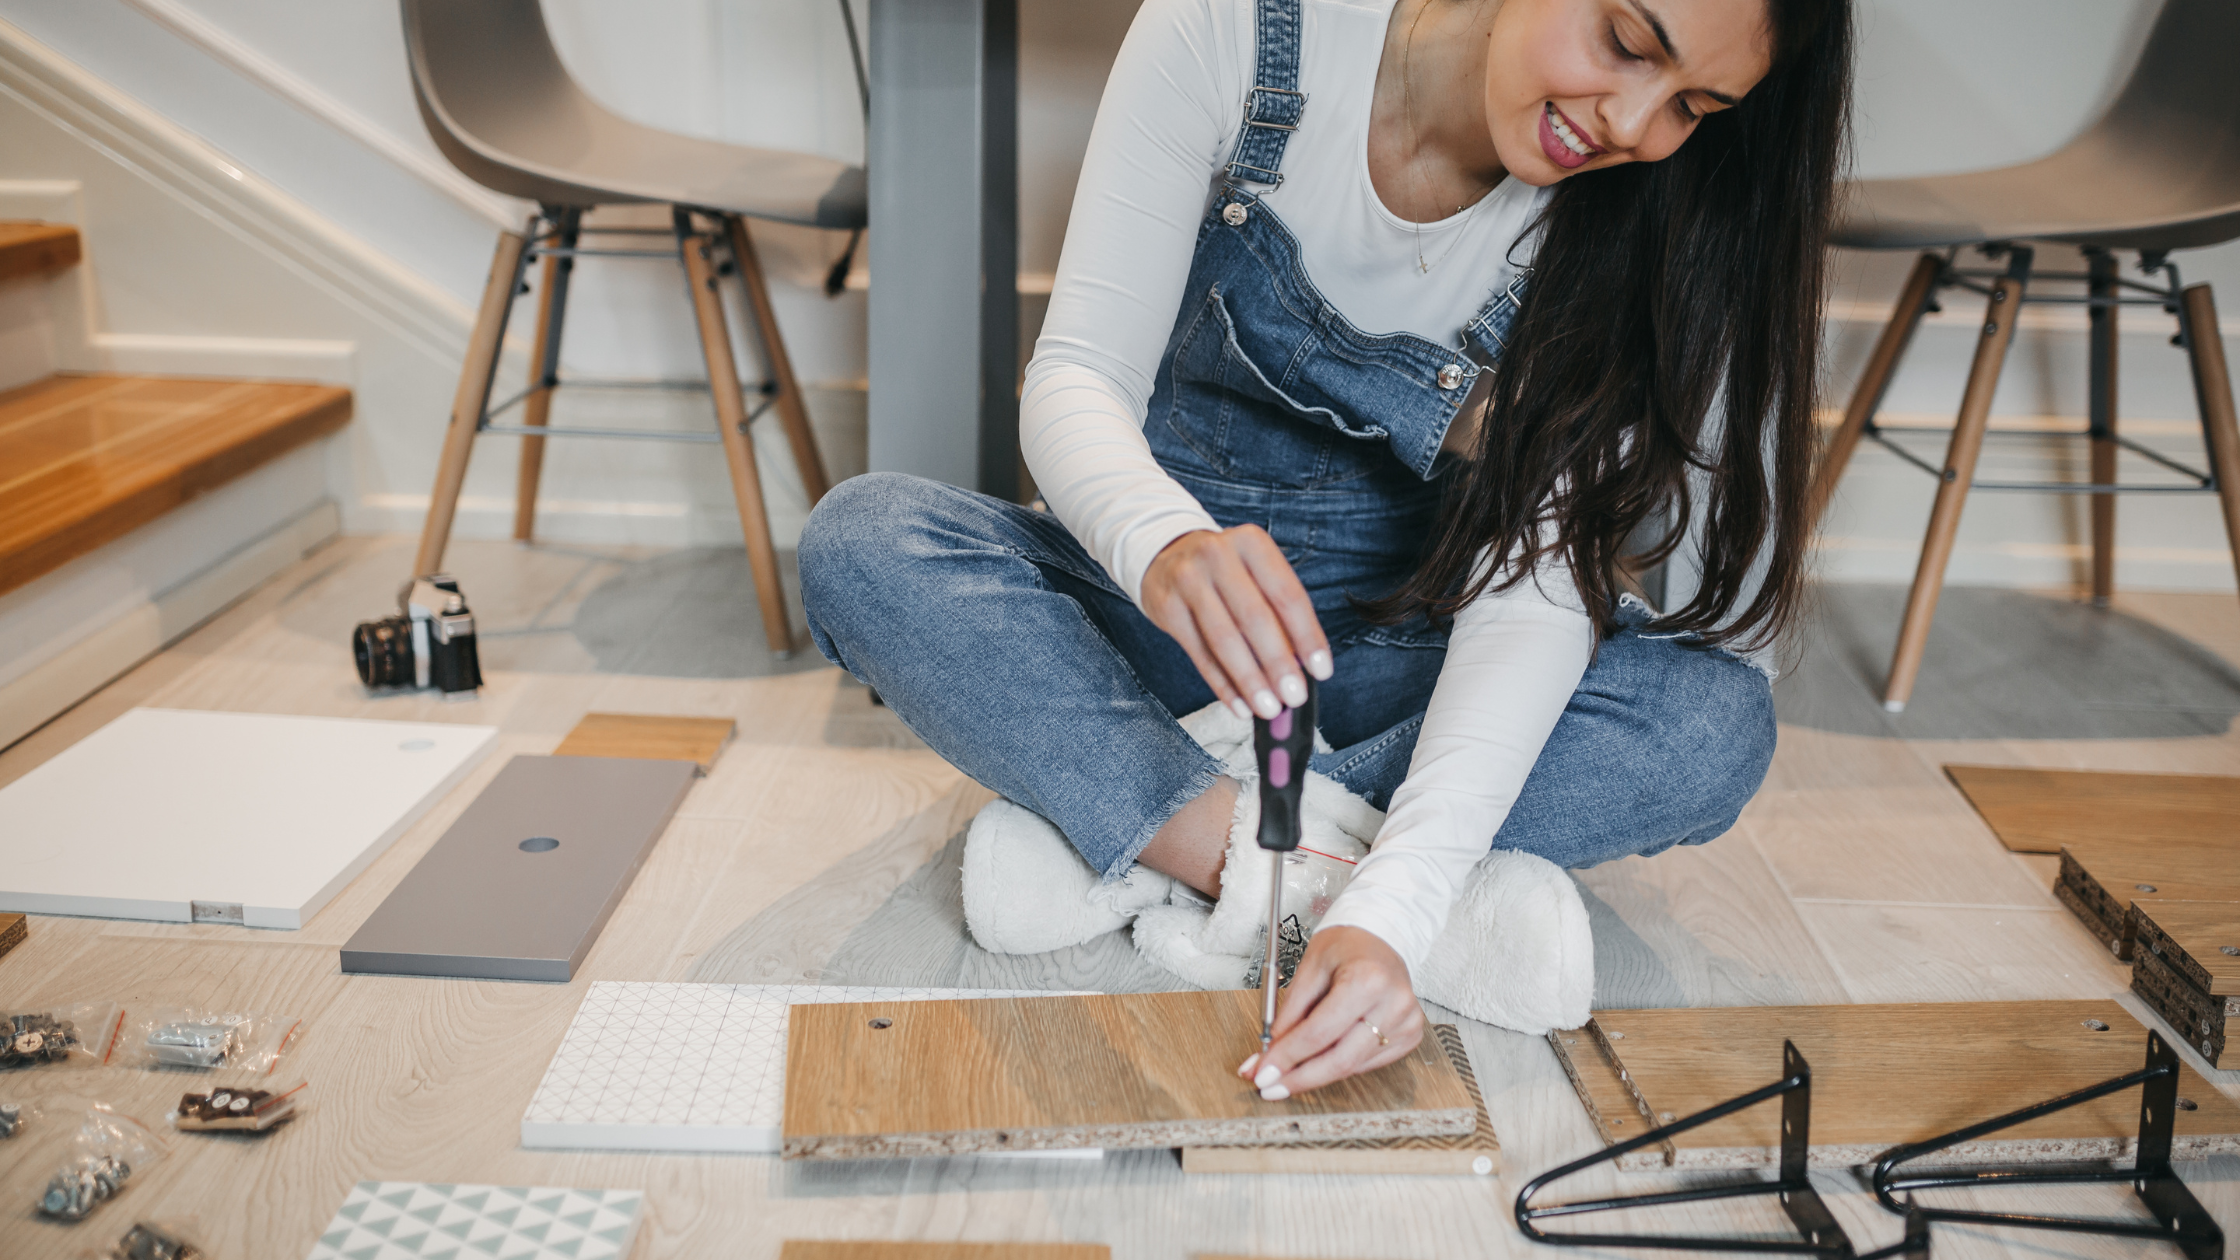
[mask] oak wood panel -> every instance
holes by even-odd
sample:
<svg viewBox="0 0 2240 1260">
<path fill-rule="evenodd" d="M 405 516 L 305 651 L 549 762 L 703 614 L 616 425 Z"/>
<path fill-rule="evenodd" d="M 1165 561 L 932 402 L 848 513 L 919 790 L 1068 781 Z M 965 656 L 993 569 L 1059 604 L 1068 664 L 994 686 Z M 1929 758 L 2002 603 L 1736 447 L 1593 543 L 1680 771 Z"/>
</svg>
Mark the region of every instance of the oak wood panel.
<svg viewBox="0 0 2240 1260">
<path fill-rule="evenodd" d="M 1285 1101 L 1266 1102 L 1233 1069 L 1257 1050 L 1261 1017 L 1258 993 L 1239 990 L 797 1006 L 789 1014 L 783 1154 L 789 1159 L 924 1155 L 993 1150 L 1162 1147 L 1470 1133 L 1476 1110 L 1453 1066 L 1433 1042 L 1382 1068 Z"/>
<path fill-rule="evenodd" d="M 348 423 L 352 396 L 344 387 L 305 384 L 134 377 L 68 377 L 64 375 L 0 393 L 0 592 L 11 590 L 153 520 L 192 498 Z"/>
<path fill-rule="evenodd" d="M 1780 1079 L 1783 1039 L 1794 1041 L 1812 1068 L 1811 1130 L 1813 1163 L 1840 1167 L 1865 1163 L 1896 1144 L 1923 1140 L 2137 1069 L 2145 1062 L 2145 1029 L 2114 1001 L 2069 1001 L 1598 1011 L 1581 1039 L 1556 1042 L 1575 1076 L 1595 1082 L 1582 1096 L 1599 1112 L 1615 1111 L 1609 1100 L 1629 1096 L 1660 1123 L 1704 1109 Z M 1980 1142 L 1953 1148 L 1939 1157 L 1972 1162 L 2116 1158 L 2134 1144 L 2140 1102 L 2127 1091 L 2033 1121 Z M 1672 1137 L 1666 1162 L 1682 1167 L 1741 1167 L 1773 1164 L 1779 1141 L 1780 1105 L 1770 1102 Z M 2197 1105 L 2177 1115 L 2175 1149 L 2180 1159 L 2240 1150 L 2240 1107 L 2187 1066 L 2182 1066 L 2179 1095 Z M 1629 1159 L 1653 1166 L 1658 1156 L 1645 1150 Z"/>
<path fill-rule="evenodd" d="M 2138 898 L 2131 905 L 2138 922 L 2138 939 L 2176 968 L 2182 976 L 2204 992 L 2216 996 L 2240 995 L 2240 902 L 2179 901 L 2156 898 Z"/>
<path fill-rule="evenodd" d="M 809 1242 L 789 1237 L 779 1260 L 1107 1260 L 1114 1249 L 1090 1242 Z"/>
<path fill-rule="evenodd" d="M 1476 1111 L 1476 1128 L 1467 1134 L 1249 1146 L 1185 1147 L 1181 1153 L 1185 1173 L 1276 1173 L 1386 1175 L 1491 1175 L 1501 1167 L 1500 1145 L 1458 1029 L 1449 1023 L 1434 1026 L 1433 1037 L 1462 1081 Z"/>
<path fill-rule="evenodd" d="M 78 263 L 82 256 L 81 237 L 73 225 L 22 221 L 0 222 L 0 282 L 62 270 Z"/>
<path fill-rule="evenodd" d="M 2071 841 L 2164 839 L 2197 840 L 2240 835 L 2240 777 L 2190 774 L 2134 774 L 1948 764 L 1943 769 L 2009 850 L 2054 854 Z"/>
<path fill-rule="evenodd" d="M 2193 901 L 2240 901 L 2240 835 L 2227 840 L 2178 841 L 2170 840 L 2113 840 L 2079 841 L 2061 848 L 2062 868 L 2055 895 L 2121 959 L 2130 959 L 2135 925 L 2130 912 L 2132 903 L 2141 896 Z"/>
<path fill-rule="evenodd" d="M 737 725 L 734 719 L 681 717 L 593 712 L 585 715 L 554 750 L 554 755 L 691 760 L 706 774 L 732 737 Z"/>
</svg>

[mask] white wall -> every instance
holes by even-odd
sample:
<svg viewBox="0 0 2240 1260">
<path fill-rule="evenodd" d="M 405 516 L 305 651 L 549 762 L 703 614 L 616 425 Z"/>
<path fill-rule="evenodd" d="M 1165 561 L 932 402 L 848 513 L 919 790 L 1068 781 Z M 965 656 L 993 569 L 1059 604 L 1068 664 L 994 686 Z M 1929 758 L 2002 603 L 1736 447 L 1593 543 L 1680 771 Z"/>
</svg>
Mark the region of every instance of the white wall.
<svg viewBox="0 0 2240 1260">
<path fill-rule="evenodd" d="M 487 209 L 445 192 L 329 121 L 344 116 L 392 147 L 441 163 L 421 130 L 406 81 L 395 4 L 380 0 L 0 0 L 0 16 L 152 108 L 465 309 L 476 298 L 493 231 Z M 1943 172 L 2021 160 L 2053 149 L 2090 119 L 2120 81 L 2158 7 L 2156 0 L 1862 0 L 1856 169 L 1866 176 Z M 837 0 L 545 0 L 562 57 L 593 92 L 624 114 L 682 132 L 861 159 L 861 123 Z M 1030 279 L 1054 269 L 1079 157 L 1107 65 L 1135 0 L 1022 0 L 1022 270 Z M 723 478 L 690 448 L 556 444 L 546 494 L 586 509 L 554 516 L 558 536 L 720 541 L 731 537 Z M 770 230 L 762 237 L 780 282 L 779 305 L 803 376 L 825 386 L 814 402 L 835 443 L 860 424 L 863 295 L 826 300 L 812 288 L 842 243 L 830 233 Z M 613 266 L 584 271 L 567 351 L 571 369 L 604 375 L 683 376 L 696 371 L 689 328 L 671 276 Z M 351 528 L 414 528 L 443 415 L 424 402 L 386 407 L 364 397 L 338 489 Z M 1825 566 L 1832 576 L 1904 577 L 1925 511 L 1885 456 L 1868 453 L 1829 526 L 1838 541 Z M 2077 534 L 2074 506 L 2044 499 L 1972 506 L 1956 576 L 1974 580 L 2060 580 Z M 122 290 L 105 301 L 115 331 L 287 337 L 293 329 L 249 302 L 215 313 L 154 278 L 101 267 Z M 2081 336 L 2058 318 L 2026 330 L 1996 409 L 2003 414 L 2077 414 L 2081 409 Z M 1839 399 L 1907 260 L 1871 255 L 1840 260 L 1832 397 Z M 2230 586 L 2213 510 L 2191 502 L 2124 516 L 2146 531 L 2125 545 L 2197 553 L 2204 558 L 2153 571 L 2157 584 Z M 1923 334 L 1916 362 L 1892 391 L 1893 409 L 1935 415 L 1955 403 L 1973 317 L 1955 309 Z M 2191 420 L 2182 366 L 2141 319 L 2126 342 L 2126 408 L 2143 420 Z M 320 117 L 267 91 L 181 33 L 182 23 L 215 32 L 309 84 L 330 108 Z M 462 530 L 502 532 L 513 451 L 491 439 L 479 451 Z M 2240 317 L 2240 250 L 2228 247 L 2181 257 L 2189 277 L 2220 282 L 2228 312 Z M 77 178 L 78 172 L 26 168 L 27 148 L 0 131 L 0 178 Z M 429 385 L 396 392 L 435 397 L 449 392 L 439 367 Z M 97 264 L 118 245 L 97 229 L 88 243 Z M 2037 567 L 2019 566 L 2007 545 L 2040 548 Z M 2191 444 L 2181 423 L 2166 438 L 2181 451 Z M 798 491 L 773 487 L 781 513 Z"/>
</svg>

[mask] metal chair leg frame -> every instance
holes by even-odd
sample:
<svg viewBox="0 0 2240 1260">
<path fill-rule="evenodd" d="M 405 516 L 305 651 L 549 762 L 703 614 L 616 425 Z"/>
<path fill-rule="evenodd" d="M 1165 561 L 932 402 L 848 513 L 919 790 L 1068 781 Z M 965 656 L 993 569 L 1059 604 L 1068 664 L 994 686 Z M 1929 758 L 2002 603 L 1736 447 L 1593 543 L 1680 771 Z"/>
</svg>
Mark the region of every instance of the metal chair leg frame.
<svg viewBox="0 0 2240 1260">
<path fill-rule="evenodd" d="M 1839 1260 L 1875 1260 L 1901 1254 L 1926 1260 L 1928 1243 L 1926 1223 L 1909 1218 L 1905 1240 L 1862 1256 L 1811 1185 L 1808 1170 L 1811 1071 L 1793 1042 L 1784 1042 L 1782 1079 L 1555 1169 L 1532 1180 L 1515 1199 L 1515 1215 L 1520 1232 L 1530 1239 L 1550 1245 L 1813 1255 Z M 1534 1207 L 1530 1199 L 1551 1183 L 1665 1141 L 1670 1137 L 1778 1097 L 1782 1100 L 1782 1144 L 1777 1179 Z M 1784 1209 L 1802 1237 L 1798 1240 L 1607 1234 L 1549 1234 L 1532 1224 L 1539 1219 L 1615 1210 L 1727 1199 L 1777 1193 Z"/>
<path fill-rule="evenodd" d="M 1873 1193 L 1885 1209 L 1936 1222 L 2000 1226 L 2172 1241 L 2192 1260 L 2223 1260 L 2223 1231 L 2171 1168 L 2170 1157 L 2178 1100 L 2179 1056 L 2157 1031 L 2148 1031 L 2145 1068 L 1930 1140 L 1894 1148 L 1877 1161 L 1872 1174 Z M 2048 1169 L 2028 1166 L 1897 1176 L 1899 1165 L 2135 1086 L 2143 1086 L 2136 1158 L 2131 1168 Z M 1920 1208 L 1912 1202 L 1912 1192 L 1938 1188 L 2020 1184 L 2068 1184 L 2130 1182 L 2157 1221 L 2148 1223 L 1940 1208 Z M 1902 1205 L 1895 1195 L 1909 1195 Z"/>
</svg>

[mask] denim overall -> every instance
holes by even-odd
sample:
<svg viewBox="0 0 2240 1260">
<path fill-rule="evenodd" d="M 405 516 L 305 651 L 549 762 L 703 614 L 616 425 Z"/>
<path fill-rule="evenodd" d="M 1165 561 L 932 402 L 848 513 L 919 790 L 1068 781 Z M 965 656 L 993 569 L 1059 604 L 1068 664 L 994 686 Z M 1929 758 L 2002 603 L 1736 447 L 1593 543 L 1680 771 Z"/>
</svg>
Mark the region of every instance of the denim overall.
<svg viewBox="0 0 2240 1260">
<path fill-rule="evenodd" d="M 1296 238 L 1252 189 L 1279 186 L 1285 141 L 1308 117 L 1298 82 L 1301 0 L 1256 0 L 1256 82 L 1227 175 L 1201 226 L 1177 321 L 1156 377 L 1144 432 L 1157 461 L 1224 527 L 1248 523 L 1267 529 L 1308 591 L 1333 649 L 1334 675 L 1320 690 L 1322 732 L 1335 749 L 1311 763 L 1382 808 L 1404 777 L 1446 649 L 1445 633 L 1419 618 L 1395 627 L 1367 623 L 1352 601 L 1387 593 L 1411 571 L 1438 509 L 1441 442 L 1478 376 L 1497 360 L 1522 298 L 1523 277 L 1489 299 L 1451 347 L 1408 333 L 1368 335 L 1332 307 L 1309 281 Z M 801 539 L 800 569 L 811 631 L 823 654 L 868 684 L 934 750 L 986 786 L 1050 819 L 1106 878 L 1121 877 L 1166 819 L 1212 784 L 1221 769 L 1176 722 L 1214 697 L 1178 644 L 1143 615 L 1055 516 L 918 477 L 874 473 L 842 482 L 816 508 Z M 1765 774 L 1775 733 L 1766 677 L 1738 659 L 1638 633 L 1646 614 L 1635 608 L 1602 646 L 1498 835 L 1487 839 L 1574 867 L 1712 838 L 1728 829 Z"/>
</svg>

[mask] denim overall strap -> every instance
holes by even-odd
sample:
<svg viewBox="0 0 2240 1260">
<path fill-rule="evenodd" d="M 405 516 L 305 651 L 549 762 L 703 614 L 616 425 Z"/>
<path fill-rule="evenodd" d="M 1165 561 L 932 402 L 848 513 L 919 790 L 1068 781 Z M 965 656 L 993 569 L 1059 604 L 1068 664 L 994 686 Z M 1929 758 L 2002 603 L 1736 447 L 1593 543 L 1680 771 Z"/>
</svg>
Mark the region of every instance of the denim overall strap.
<svg viewBox="0 0 2240 1260">
<path fill-rule="evenodd" d="M 1531 268 L 1522 268 L 1464 327 L 1464 349 L 1474 349 L 1474 356 L 1481 366 L 1496 363 L 1508 348 L 1508 334 L 1518 315 L 1525 290 L 1531 275 Z"/>
<path fill-rule="evenodd" d="M 1255 83 L 1246 94 L 1243 126 L 1235 152 L 1226 169 L 1231 181 L 1275 187 L 1282 185 L 1281 162 L 1290 134 L 1300 126 L 1307 97 L 1297 90 L 1301 40 L 1302 0 L 1255 0 L 1256 57 Z"/>
</svg>

